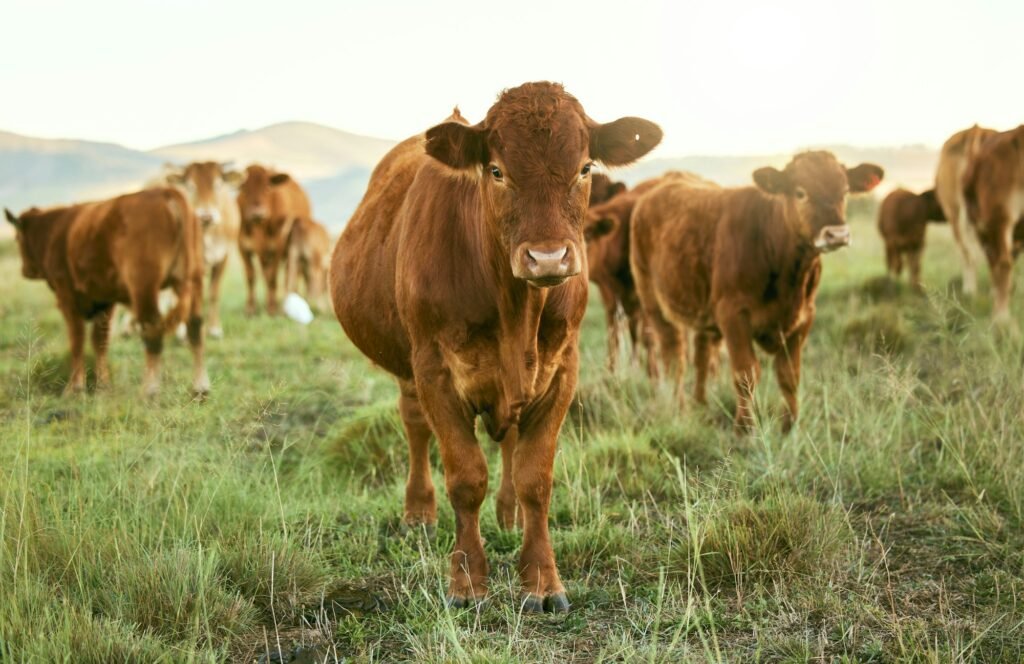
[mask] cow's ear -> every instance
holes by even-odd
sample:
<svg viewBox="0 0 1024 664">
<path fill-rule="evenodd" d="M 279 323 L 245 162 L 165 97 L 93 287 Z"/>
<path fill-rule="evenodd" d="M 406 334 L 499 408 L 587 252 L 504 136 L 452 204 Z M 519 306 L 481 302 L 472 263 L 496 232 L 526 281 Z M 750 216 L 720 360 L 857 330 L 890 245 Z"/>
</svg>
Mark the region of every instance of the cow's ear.
<svg viewBox="0 0 1024 664">
<path fill-rule="evenodd" d="M 238 187 L 243 183 L 246 177 L 245 174 L 236 170 L 230 170 L 228 171 L 222 172 L 222 178 L 229 186 Z"/>
<path fill-rule="evenodd" d="M 286 173 L 276 173 L 270 177 L 270 183 L 275 186 L 283 184 L 287 182 L 292 178 Z"/>
<path fill-rule="evenodd" d="M 784 172 L 772 167 L 763 167 L 754 171 L 753 175 L 753 179 L 756 185 L 762 190 L 771 194 L 782 194 L 790 191 L 790 184 L 788 176 Z"/>
<path fill-rule="evenodd" d="M 660 143 L 663 133 L 658 125 L 645 119 L 633 117 L 625 117 L 606 124 L 592 124 L 589 129 L 590 135 L 590 157 L 609 166 L 618 166 L 630 164 L 646 154 Z"/>
<path fill-rule="evenodd" d="M 584 228 L 584 237 L 585 241 L 591 241 L 611 233 L 616 228 L 617 224 L 615 218 L 603 217 L 587 224 Z"/>
<path fill-rule="evenodd" d="M 12 224 L 15 228 L 20 229 L 21 227 L 21 223 L 20 219 L 9 210 L 5 206 L 4 210 L 5 216 L 8 222 Z"/>
<path fill-rule="evenodd" d="M 484 165 L 489 161 L 489 152 L 486 141 L 486 131 L 481 124 L 469 126 L 460 122 L 445 122 L 429 129 L 426 133 L 426 153 L 433 158 L 454 169 L 462 170 Z"/>
<path fill-rule="evenodd" d="M 864 193 L 872 190 L 880 183 L 884 176 L 884 170 L 880 167 L 874 164 L 868 163 L 863 163 L 852 169 L 846 169 L 846 174 L 851 193 Z"/>
<path fill-rule="evenodd" d="M 609 192 L 609 198 L 613 197 L 619 194 L 627 191 L 627 187 L 624 183 L 620 182 L 616 182 L 611 185 Z"/>
</svg>

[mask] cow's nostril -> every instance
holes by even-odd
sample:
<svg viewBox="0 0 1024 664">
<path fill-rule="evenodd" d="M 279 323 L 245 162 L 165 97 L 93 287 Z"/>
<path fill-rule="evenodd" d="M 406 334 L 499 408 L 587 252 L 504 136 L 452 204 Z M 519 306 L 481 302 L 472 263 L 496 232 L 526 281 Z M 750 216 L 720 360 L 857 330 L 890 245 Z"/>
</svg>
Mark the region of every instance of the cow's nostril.
<svg viewBox="0 0 1024 664">
<path fill-rule="evenodd" d="M 562 249 L 551 252 L 544 252 L 532 250 L 527 250 L 527 256 L 532 265 L 542 261 L 558 261 L 564 258 L 568 251 L 568 247 L 563 247 Z"/>
</svg>

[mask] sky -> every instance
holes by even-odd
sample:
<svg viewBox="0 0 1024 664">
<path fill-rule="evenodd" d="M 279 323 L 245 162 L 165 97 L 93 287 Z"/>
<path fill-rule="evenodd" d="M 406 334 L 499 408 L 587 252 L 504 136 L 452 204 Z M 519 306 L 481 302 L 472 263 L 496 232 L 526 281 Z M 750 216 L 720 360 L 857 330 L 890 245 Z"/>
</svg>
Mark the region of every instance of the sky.
<svg viewBox="0 0 1024 664">
<path fill-rule="evenodd" d="M 634 114 L 660 123 L 666 135 L 657 155 L 767 154 L 817 145 L 940 145 L 951 133 L 976 122 L 1005 130 L 1024 122 L 1021 37 L 1024 15 L 1023 0 L 937 1 L 687 1 L 627 0 L 472 2 L 292 0 L 288 2 L 109 0 L 1 0 L 0 5 L 0 129 L 33 136 L 102 140 L 145 149 L 293 120 L 313 121 L 360 134 L 396 139 L 415 134 L 443 119 L 457 103 L 470 121 L 479 121 L 502 89 L 533 80 L 560 81 L 598 122 Z"/>
</svg>

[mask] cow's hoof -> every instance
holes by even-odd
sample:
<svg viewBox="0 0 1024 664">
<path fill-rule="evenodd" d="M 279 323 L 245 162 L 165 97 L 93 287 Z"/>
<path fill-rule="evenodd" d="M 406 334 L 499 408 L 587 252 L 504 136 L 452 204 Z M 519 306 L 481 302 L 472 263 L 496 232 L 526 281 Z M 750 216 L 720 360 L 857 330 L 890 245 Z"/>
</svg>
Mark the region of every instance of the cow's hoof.
<svg viewBox="0 0 1024 664">
<path fill-rule="evenodd" d="M 522 599 L 521 607 L 524 613 L 544 613 L 544 599 L 542 596 L 531 594 L 525 594 Z"/>
<path fill-rule="evenodd" d="M 457 610 L 465 609 L 474 606 L 480 606 L 483 602 L 483 598 L 463 597 L 449 594 L 445 598 L 445 603 L 447 608 Z"/>
<path fill-rule="evenodd" d="M 524 595 L 522 599 L 522 609 L 524 613 L 565 613 L 569 611 L 571 605 L 568 600 L 566 594 L 562 592 L 545 597 L 530 593 Z"/>
</svg>

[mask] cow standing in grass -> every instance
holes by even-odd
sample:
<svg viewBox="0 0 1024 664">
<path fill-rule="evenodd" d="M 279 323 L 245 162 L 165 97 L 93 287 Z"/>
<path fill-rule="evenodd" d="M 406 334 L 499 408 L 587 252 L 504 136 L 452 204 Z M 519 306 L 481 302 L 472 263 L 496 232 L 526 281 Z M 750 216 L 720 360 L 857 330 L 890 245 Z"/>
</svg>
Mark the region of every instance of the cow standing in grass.
<svg viewBox="0 0 1024 664">
<path fill-rule="evenodd" d="M 808 152 L 797 155 L 782 171 L 767 166 L 754 172 L 755 187 L 722 189 L 682 180 L 669 180 L 644 196 L 633 210 L 631 243 L 631 264 L 649 333 L 646 343 L 656 348 L 666 370 L 673 378 L 681 399 L 688 330 L 694 331 L 696 375 L 695 400 L 704 404 L 709 362 L 724 337 L 728 351 L 737 399 L 735 423 L 739 430 L 753 425 L 753 394 L 761 371 L 754 349 L 755 343 L 774 356 L 776 376 L 787 405 L 782 428 L 788 432 L 797 417 L 801 351 L 814 319 L 816 294 L 821 272 L 821 254 L 846 246 L 851 239 L 845 216 L 847 192 L 867 192 L 882 179 L 883 170 L 868 163 L 848 170 L 829 152 Z"/>
<path fill-rule="evenodd" d="M 241 183 L 244 176 L 239 172 L 227 169 L 224 165 L 212 161 L 191 163 L 182 169 L 173 168 L 164 175 L 166 182 L 184 189 L 202 229 L 204 268 L 209 276 L 207 327 L 209 336 L 220 339 L 223 335 L 220 313 L 221 282 L 225 273 L 229 255 L 237 245 L 240 223 L 239 210 L 233 189 Z"/>
<path fill-rule="evenodd" d="M 488 485 L 487 466 L 474 429 L 478 415 L 490 437 L 502 445 L 502 480 L 497 495 L 498 520 L 503 529 L 521 524 L 524 530 L 519 566 L 525 609 L 564 611 L 569 605 L 556 565 L 547 525 L 558 434 L 575 389 L 578 369 L 578 337 L 587 297 L 583 232 L 594 160 L 617 166 L 639 159 L 660 141 L 661 129 L 646 120 L 626 117 L 605 125 L 589 119 L 579 102 L 554 83 L 530 83 L 504 92 L 481 123 L 472 126 L 457 116 L 399 144 L 375 167 L 366 194 L 336 246 L 330 276 L 334 309 L 349 338 L 374 362 L 397 377 L 401 394 L 399 406 L 409 443 L 410 469 L 406 491 L 404 521 L 410 526 L 435 524 L 437 516 L 427 448 L 432 434 L 438 437 L 447 491 L 455 512 L 456 528 L 448 602 L 458 607 L 485 597 L 488 583 L 488 566 L 479 531 L 479 513 Z"/>
<path fill-rule="evenodd" d="M 116 302 L 129 305 L 139 325 L 146 352 L 146 365 L 143 383 L 144 394 L 153 395 L 159 390 L 159 363 L 165 331 L 184 317 L 194 360 L 192 388 L 196 394 L 208 393 L 210 385 L 203 358 L 203 321 L 201 313 L 203 286 L 201 229 L 184 196 L 174 188 L 158 188 L 121 196 L 110 200 L 42 210 L 33 208 L 17 216 L 5 210 L 7 219 L 15 226 L 25 278 L 45 280 L 54 293 L 68 329 L 71 349 L 71 373 L 65 392 L 78 392 L 85 388 L 84 343 L 86 321 L 91 321 L 98 387 L 103 388 L 111 383 L 107 356 L 112 312 Z M 161 288 L 173 289 L 179 301 L 166 321 L 159 309 L 158 299 Z"/>
<path fill-rule="evenodd" d="M 238 243 L 245 271 L 247 290 L 246 313 L 253 316 L 256 312 L 254 257 L 259 260 L 266 285 L 266 311 L 275 316 L 279 311 L 277 287 L 279 273 L 288 256 L 288 246 L 294 224 L 300 219 L 312 219 L 309 199 L 300 185 L 286 173 L 277 172 L 258 165 L 251 165 L 246 170 L 245 179 L 240 188 L 237 200 L 241 216 L 241 230 Z"/>
<path fill-rule="evenodd" d="M 945 215 L 933 189 L 919 194 L 900 188 L 888 194 L 879 208 L 878 227 L 884 241 L 886 265 L 890 275 L 898 278 L 902 272 L 905 259 L 909 268 L 910 282 L 914 289 L 921 290 L 920 267 L 921 255 L 924 247 L 927 224 L 934 221 L 945 221 Z"/>
<path fill-rule="evenodd" d="M 285 285 L 286 292 L 297 292 L 299 276 L 305 282 L 306 297 L 310 304 L 319 309 L 324 308 L 327 288 L 327 278 L 330 262 L 331 240 L 326 228 L 314 220 L 301 217 L 293 224 L 288 244 Z"/>
</svg>

